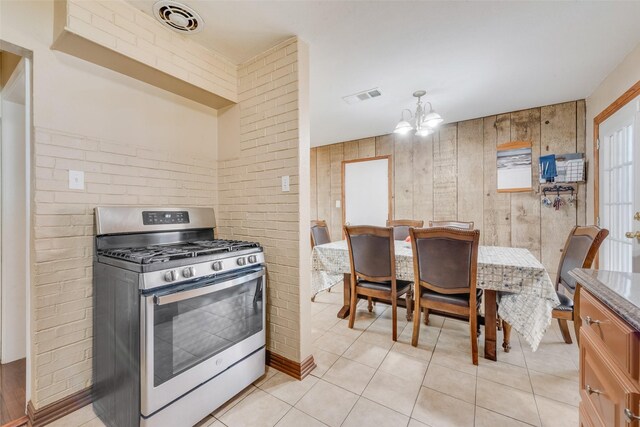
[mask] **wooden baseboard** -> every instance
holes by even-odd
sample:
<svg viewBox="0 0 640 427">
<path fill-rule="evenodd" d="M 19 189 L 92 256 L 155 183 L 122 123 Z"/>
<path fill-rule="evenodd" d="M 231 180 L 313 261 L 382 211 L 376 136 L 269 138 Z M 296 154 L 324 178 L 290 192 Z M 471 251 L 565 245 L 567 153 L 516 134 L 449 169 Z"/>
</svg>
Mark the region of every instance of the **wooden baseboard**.
<svg viewBox="0 0 640 427">
<path fill-rule="evenodd" d="M 21 427 L 28 426 L 28 422 L 29 420 L 27 415 L 24 416 L 18 419 L 14 420 L 2 425 L 1 427 Z"/>
<path fill-rule="evenodd" d="M 268 350 L 266 352 L 266 364 L 271 367 L 278 370 L 299 380 L 304 379 L 316 366 L 313 355 L 311 355 L 301 362 L 296 362 Z"/>
<path fill-rule="evenodd" d="M 30 400 L 27 406 L 28 426 L 37 427 L 43 426 L 63 417 L 91 403 L 92 399 L 92 388 L 88 387 L 62 399 L 38 409 L 36 409 Z"/>
</svg>

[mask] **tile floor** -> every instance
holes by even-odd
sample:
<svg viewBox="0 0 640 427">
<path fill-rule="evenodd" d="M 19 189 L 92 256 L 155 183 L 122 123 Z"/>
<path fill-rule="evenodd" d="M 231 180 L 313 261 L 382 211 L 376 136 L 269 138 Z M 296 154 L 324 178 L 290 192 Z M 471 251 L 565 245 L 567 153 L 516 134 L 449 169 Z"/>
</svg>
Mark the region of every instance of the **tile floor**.
<svg viewBox="0 0 640 427">
<path fill-rule="evenodd" d="M 534 353 L 514 334 L 511 353 L 499 352 L 497 363 L 480 358 L 479 366 L 472 365 L 467 323 L 431 315 L 430 326 L 422 325 L 419 347 L 410 346 L 412 328 L 405 320 L 404 309 L 399 310 L 399 340 L 394 344 L 391 339 L 391 313 L 388 306 L 378 304 L 373 313 L 368 313 L 364 302 L 360 303 L 354 330 L 348 329 L 346 320 L 337 319 L 336 314 L 342 301 L 342 295 L 336 287 L 333 292 L 320 294 L 312 305 L 314 353 L 317 368 L 303 381 L 297 381 L 270 368 L 263 377 L 200 423 L 197 427 L 271 427 L 358 426 L 362 425 L 419 427 L 464 426 L 489 427 L 512 426 L 578 426 L 578 350 L 576 344 L 566 346 L 554 321 L 538 351 Z M 55 426 L 103 426 L 88 406 L 50 425 Z M 484 352 L 482 334 L 479 341 L 480 355 Z"/>
</svg>

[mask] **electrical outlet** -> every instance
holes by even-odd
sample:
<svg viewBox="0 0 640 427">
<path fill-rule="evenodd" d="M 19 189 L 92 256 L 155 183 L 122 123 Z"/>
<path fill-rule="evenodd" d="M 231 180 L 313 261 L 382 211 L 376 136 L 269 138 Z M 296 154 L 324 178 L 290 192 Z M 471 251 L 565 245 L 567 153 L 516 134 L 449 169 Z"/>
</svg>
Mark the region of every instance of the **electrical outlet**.
<svg viewBox="0 0 640 427">
<path fill-rule="evenodd" d="M 341 206 L 341 202 L 340 200 L 336 200 L 335 202 L 335 206 L 336 208 L 340 208 Z"/>
<path fill-rule="evenodd" d="M 287 176 L 282 176 L 282 191 L 285 192 L 289 192 L 290 190 L 290 182 L 288 174 Z"/>
<path fill-rule="evenodd" d="M 84 173 L 83 171 L 79 171 L 69 170 L 69 189 L 82 190 L 84 189 Z"/>
</svg>

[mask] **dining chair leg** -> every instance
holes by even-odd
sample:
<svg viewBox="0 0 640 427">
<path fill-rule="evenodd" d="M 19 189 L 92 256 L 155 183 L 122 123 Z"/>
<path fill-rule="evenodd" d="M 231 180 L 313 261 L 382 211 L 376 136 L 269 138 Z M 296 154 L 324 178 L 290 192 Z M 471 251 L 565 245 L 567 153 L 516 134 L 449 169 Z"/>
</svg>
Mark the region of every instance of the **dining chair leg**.
<svg viewBox="0 0 640 427">
<path fill-rule="evenodd" d="M 429 312 L 428 308 L 425 307 L 424 310 L 424 324 L 428 326 L 429 324 Z"/>
<path fill-rule="evenodd" d="M 373 310 L 373 301 L 371 297 L 368 297 L 368 312 L 370 312 L 370 314 Z"/>
<path fill-rule="evenodd" d="M 405 296 L 406 308 L 406 319 L 408 322 L 412 321 L 413 315 L 413 292 L 411 288 L 406 292 Z"/>
<path fill-rule="evenodd" d="M 419 296 L 419 289 L 417 293 L 416 291 L 416 296 L 414 304 L 413 324 L 412 343 L 411 341 L 412 346 L 417 347 L 419 337 L 419 333 L 421 317 L 421 304 Z"/>
<path fill-rule="evenodd" d="M 354 325 L 356 313 L 357 299 L 357 294 L 356 290 L 354 286 L 352 286 L 351 289 L 351 297 L 349 315 L 349 328 L 352 329 Z"/>
<path fill-rule="evenodd" d="M 558 319 L 558 322 L 562 336 L 566 344 L 572 344 L 572 339 L 571 337 L 566 319 Z"/>
<path fill-rule="evenodd" d="M 473 315 L 469 315 L 470 329 L 470 335 L 472 351 L 472 361 L 474 365 L 478 365 L 478 347 L 477 324 L 477 316 Z"/>
<path fill-rule="evenodd" d="M 392 339 L 393 341 L 397 341 L 397 298 L 392 298 Z"/>
</svg>

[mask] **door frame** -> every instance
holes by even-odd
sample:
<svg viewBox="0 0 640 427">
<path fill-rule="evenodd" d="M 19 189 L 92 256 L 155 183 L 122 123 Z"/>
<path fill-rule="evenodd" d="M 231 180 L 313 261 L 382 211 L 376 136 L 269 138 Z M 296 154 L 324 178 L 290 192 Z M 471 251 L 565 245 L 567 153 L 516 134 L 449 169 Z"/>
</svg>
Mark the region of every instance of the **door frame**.
<svg viewBox="0 0 640 427">
<path fill-rule="evenodd" d="M 345 192 L 345 168 L 346 164 L 351 163 L 380 160 L 387 159 L 388 163 L 388 216 L 387 220 L 391 220 L 393 217 L 393 203 L 392 203 L 394 195 L 392 194 L 393 186 L 392 179 L 393 175 L 392 170 L 392 155 L 381 155 L 372 157 L 349 160 L 343 160 L 341 166 L 341 195 L 342 217 L 342 228 L 345 224 L 346 215 Z M 342 230 L 342 237 L 345 238 L 344 231 L 344 227 Z"/>
<path fill-rule="evenodd" d="M 605 109 L 595 116 L 593 124 L 593 152 L 594 174 L 594 220 L 599 219 L 599 206 L 600 205 L 599 194 L 599 125 L 606 120 L 634 99 L 640 95 L 640 80 L 639 80 Z M 599 255 L 596 255 L 595 264 L 594 268 L 598 268 L 599 262 Z"/>
</svg>

